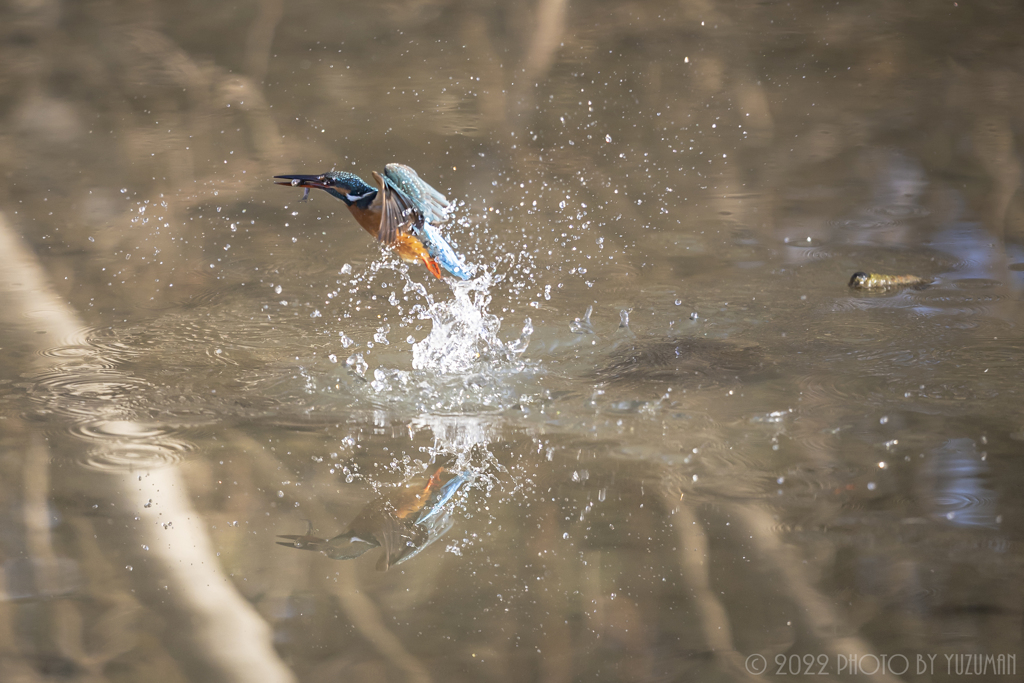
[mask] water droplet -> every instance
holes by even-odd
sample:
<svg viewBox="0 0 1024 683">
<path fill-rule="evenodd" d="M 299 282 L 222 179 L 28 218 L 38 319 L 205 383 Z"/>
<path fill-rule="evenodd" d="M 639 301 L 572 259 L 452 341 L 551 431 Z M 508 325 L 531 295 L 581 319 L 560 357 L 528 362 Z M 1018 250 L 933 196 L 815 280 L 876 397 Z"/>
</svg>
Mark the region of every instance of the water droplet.
<svg viewBox="0 0 1024 683">
<path fill-rule="evenodd" d="M 365 378 L 365 374 L 368 368 L 368 363 L 363 358 L 362 353 L 356 353 L 346 359 L 346 366 L 353 370 L 360 377 Z"/>
<path fill-rule="evenodd" d="M 593 334 L 594 330 L 591 321 L 591 315 L 593 310 L 593 306 L 588 306 L 582 318 L 576 318 L 569 326 L 571 332 L 577 334 Z"/>
<path fill-rule="evenodd" d="M 621 309 L 620 312 L 620 323 L 619 328 L 629 330 L 629 309 Z"/>
</svg>

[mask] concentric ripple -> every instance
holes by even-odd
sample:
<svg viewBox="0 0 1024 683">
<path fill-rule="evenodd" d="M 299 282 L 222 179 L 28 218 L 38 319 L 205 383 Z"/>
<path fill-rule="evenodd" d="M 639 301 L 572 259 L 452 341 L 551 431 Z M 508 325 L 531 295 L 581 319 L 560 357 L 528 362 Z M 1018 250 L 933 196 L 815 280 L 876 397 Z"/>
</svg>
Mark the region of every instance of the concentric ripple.
<svg viewBox="0 0 1024 683">
<path fill-rule="evenodd" d="M 115 415 L 127 412 L 132 397 L 151 387 L 148 382 L 125 373 L 97 367 L 76 370 L 68 368 L 54 370 L 36 376 L 29 393 L 35 401 L 42 405 L 42 412 L 62 415 L 76 419 L 94 418 L 98 415 Z"/>
<path fill-rule="evenodd" d="M 106 442 L 121 440 L 144 441 L 164 439 L 173 433 L 173 429 L 165 425 L 140 423 L 126 420 L 100 420 L 96 421 L 78 423 L 71 428 L 71 432 L 84 439 Z"/>
<path fill-rule="evenodd" d="M 90 450 L 86 456 L 79 461 L 81 465 L 90 469 L 105 471 L 132 471 L 144 469 L 154 469 L 175 464 L 184 458 L 186 451 L 193 450 L 191 446 L 182 442 L 172 443 L 147 443 L 113 442 L 102 447 Z"/>
<path fill-rule="evenodd" d="M 114 419 L 75 423 L 68 430 L 72 435 L 95 444 L 78 462 L 91 470 L 118 471 L 159 468 L 179 462 L 194 448 L 191 444 L 173 437 L 174 429 L 168 425 Z"/>
<path fill-rule="evenodd" d="M 91 356 L 95 351 L 92 347 L 81 345 L 73 345 L 69 346 L 63 346 L 41 349 L 37 352 L 40 356 L 65 360 L 69 360 L 85 358 Z"/>
</svg>

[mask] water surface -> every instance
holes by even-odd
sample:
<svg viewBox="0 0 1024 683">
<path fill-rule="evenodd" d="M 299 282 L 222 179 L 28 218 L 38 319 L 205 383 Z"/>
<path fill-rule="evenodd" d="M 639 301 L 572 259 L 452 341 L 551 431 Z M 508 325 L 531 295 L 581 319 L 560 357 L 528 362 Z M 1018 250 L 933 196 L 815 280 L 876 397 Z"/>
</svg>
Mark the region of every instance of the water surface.
<svg viewBox="0 0 1024 683">
<path fill-rule="evenodd" d="M 952 680 L 965 675 L 963 655 L 1003 656 L 976 680 L 1015 680 L 1022 645 L 1021 502 L 1024 204 L 1021 200 L 1022 12 L 1014 3 L 802 7 L 776 3 L 386 3 L 373 9 L 268 0 L 237 4 L 12 3 L 0 9 L 0 240 L 4 330 L 0 334 L 0 588 L 0 679 L 139 681 L 739 681 L 817 672 L 839 680 Z M 469 282 L 440 281 L 380 250 L 334 198 L 273 185 L 272 175 L 348 169 L 365 177 L 392 161 L 406 163 L 455 201 L 455 217 L 441 228 L 477 273 Z M 440 467 L 466 482 L 446 503 L 429 547 L 382 573 L 375 569 L 381 548 L 347 561 L 276 544 L 279 535 L 337 536 L 368 506 L 393 498 Z M 854 271 L 925 277 L 929 287 L 856 292 L 846 286 Z"/>
</svg>

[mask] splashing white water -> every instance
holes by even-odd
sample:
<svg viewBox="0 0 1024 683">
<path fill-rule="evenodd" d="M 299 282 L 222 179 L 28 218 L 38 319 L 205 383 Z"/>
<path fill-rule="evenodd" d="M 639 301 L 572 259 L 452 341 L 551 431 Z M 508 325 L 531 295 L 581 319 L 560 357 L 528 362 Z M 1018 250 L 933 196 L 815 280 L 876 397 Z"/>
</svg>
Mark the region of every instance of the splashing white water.
<svg viewBox="0 0 1024 683">
<path fill-rule="evenodd" d="M 479 362 L 494 360 L 511 362 L 517 360 L 527 348 L 533 329 L 529 317 L 525 322 L 521 336 L 506 343 L 497 336 L 502 322 L 497 316 L 488 312 L 487 308 L 491 300 L 490 287 L 495 281 L 489 272 L 474 279 L 456 283 L 452 287 L 454 298 L 441 302 L 430 301 L 428 306 L 419 310 L 418 318 L 432 321 L 432 328 L 427 337 L 413 345 L 413 368 L 417 370 L 431 370 L 439 374 L 450 374 L 466 372 Z"/>
<path fill-rule="evenodd" d="M 410 430 L 428 429 L 434 434 L 434 446 L 427 448 L 431 462 L 446 462 L 449 469 L 460 472 L 473 471 L 473 485 L 489 493 L 501 484 L 500 479 L 503 474 L 517 491 L 522 484 L 490 451 L 490 443 L 497 438 L 500 432 L 497 422 L 490 418 L 478 416 L 423 414 L 410 424 Z"/>
<path fill-rule="evenodd" d="M 498 436 L 499 428 L 493 417 L 453 415 L 423 414 L 412 421 L 410 428 L 415 430 L 428 429 L 433 433 L 435 440 L 435 447 L 429 451 L 433 459 L 441 455 L 454 454 L 457 458 L 459 467 L 469 467 L 469 457 L 474 448 L 485 447 Z"/>
</svg>

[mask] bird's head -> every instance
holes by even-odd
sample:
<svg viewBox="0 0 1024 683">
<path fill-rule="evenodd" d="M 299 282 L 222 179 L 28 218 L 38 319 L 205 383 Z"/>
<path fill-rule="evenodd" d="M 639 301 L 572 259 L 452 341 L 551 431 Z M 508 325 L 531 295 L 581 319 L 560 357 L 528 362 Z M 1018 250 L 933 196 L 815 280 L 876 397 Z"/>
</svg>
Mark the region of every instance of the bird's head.
<svg viewBox="0 0 1024 683">
<path fill-rule="evenodd" d="M 376 195 L 377 190 L 371 187 L 356 175 L 345 171 L 332 171 L 323 174 L 313 175 L 285 175 L 275 176 L 277 184 L 305 188 L 307 196 L 310 188 L 322 189 L 349 205 L 362 201 L 371 200 Z"/>
</svg>

